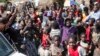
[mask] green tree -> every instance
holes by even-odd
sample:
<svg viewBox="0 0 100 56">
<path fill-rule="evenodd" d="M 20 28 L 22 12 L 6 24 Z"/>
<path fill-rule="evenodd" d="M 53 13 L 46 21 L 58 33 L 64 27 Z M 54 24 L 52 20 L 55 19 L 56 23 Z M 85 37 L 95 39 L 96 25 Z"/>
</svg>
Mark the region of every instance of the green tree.
<svg viewBox="0 0 100 56">
<path fill-rule="evenodd" d="M 59 6 L 63 7 L 64 1 L 65 0 L 55 0 L 61 5 Z"/>
<path fill-rule="evenodd" d="M 0 0 L 0 2 L 6 2 L 8 0 Z"/>
</svg>

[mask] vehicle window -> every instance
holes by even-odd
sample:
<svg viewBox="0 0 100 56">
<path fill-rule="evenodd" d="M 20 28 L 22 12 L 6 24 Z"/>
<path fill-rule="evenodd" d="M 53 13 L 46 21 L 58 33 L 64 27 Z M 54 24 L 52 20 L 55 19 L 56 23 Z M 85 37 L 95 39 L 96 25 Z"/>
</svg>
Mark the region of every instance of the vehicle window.
<svg viewBox="0 0 100 56">
<path fill-rule="evenodd" d="M 4 35 L 3 37 L 0 33 L 0 56 L 7 56 L 13 52 L 14 50 L 7 41 L 4 37 Z"/>
</svg>

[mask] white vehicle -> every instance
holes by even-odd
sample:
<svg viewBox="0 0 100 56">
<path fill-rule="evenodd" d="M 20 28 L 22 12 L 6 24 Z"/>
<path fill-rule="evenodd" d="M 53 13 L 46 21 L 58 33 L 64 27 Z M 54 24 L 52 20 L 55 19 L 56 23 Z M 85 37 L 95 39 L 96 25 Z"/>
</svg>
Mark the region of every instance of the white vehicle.
<svg viewBox="0 0 100 56">
<path fill-rule="evenodd" d="M 4 35 L 0 32 L 0 56 L 27 56 L 15 50 L 11 44 L 9 42 Z"/>
</svg>

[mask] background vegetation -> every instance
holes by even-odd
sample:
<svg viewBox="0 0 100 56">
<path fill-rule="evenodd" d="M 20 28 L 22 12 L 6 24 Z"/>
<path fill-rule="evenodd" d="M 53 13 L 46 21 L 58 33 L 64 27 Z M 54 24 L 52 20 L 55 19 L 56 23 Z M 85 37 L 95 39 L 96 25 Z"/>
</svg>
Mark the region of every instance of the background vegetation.
<svg viewBox="0 0 100 56">
<path fill-rule="evenodd" d="M 0 2 L 6 2 L 8 0 L 0 0 Z"/>
</svg>

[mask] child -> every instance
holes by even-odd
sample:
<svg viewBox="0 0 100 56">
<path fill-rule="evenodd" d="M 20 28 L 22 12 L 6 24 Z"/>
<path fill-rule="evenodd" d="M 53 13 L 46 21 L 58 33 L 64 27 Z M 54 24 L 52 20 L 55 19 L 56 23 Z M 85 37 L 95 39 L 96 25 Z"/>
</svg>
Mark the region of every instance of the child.
<svg viewBox="0 0 100 56">
<path fill-rule="evenodd" d="M 69 38 L 67 49 L 68 49 L 68 56 L 79 56 L 79 55 L 75 41 L 75 39 L 71 37 L 72 38 Z"/>
<path fill-rule="evenodd" d="M 79 44 L 78 49 L 79 56 L 86 56 L 87 55 L 87 51 L 88 45 L 86 42 L 85 37 L 86 37 L 85 33 L 82 33 L 80 36 L 81 39 Z"/>
<path fill-rule="evenodd" d="M 40 46 L 38 50 L 38 54 L 41 56 L 51 56 L 51 50 L 50 52 L 49 47 L 50 41 L 49 43 L 50 39 L 49 41 L 49 35 L 47 30 L 48 28 L 46 25 L 43 30 L 42 39 L 42 46 Z"/>
<path fill-rule="evenodd" d="M 41 56 L 51 56 L 51 51 L 49 49 L 49 44 L 44 45 L 43 43 L 42 46 L 39 47 L 38 51 L 38 55 Z"/>
<path fill-rule="evenodd" d="M 92 17 L 89 21 L 88 25 L 86 29 L 86 40 L 90 45 L 91 41 L 91 34 L 93 29 L 93 25 L 95 21 L 94 17 L 93 19 Z"/>
<path fill-rule="evenodd" d="M 42 40 L 42 44 L 44 45 L 48 44 L 46 43 L 50 41 L 49 39 L 49 35 L 47 31 L 48 27 L 45 27 L 43 30 Z"/>
<path fill-rule="evenodd" d="M 60 40 L 59 36 L 55 35 L 53 40 L 55 41 L 51 44 L 50 48 L 52 56 L 62 56 L 62 52 L 63 50 L 60 44 Z"/>
</svg>

